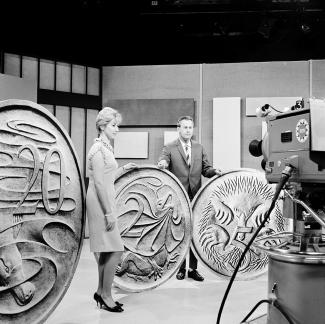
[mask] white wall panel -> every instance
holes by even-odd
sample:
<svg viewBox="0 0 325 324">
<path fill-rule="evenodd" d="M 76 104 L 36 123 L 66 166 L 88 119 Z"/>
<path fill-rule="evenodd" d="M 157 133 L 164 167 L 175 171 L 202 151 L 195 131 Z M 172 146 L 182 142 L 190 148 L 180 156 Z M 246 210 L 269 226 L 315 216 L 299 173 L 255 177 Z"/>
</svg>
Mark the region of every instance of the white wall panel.
<svg viewBox="0 0 325 324">
<path fill-rule="evenodd" d="M 116 158 L 141 158 L 145 159 L 148 158 L 148 132 L 119 132 L 116 137 L 114 143 L 114 154 Z"/>
<path fill-rule="evenodd" d="M 178 132 L 176 131 L 165 131 L 164 134 L 164 145 L 165 145 L 177 139 L 178 137 Z"/>
<path fill-rule="evenodd" d="M 241 112 L 240 97 L 228 97 L 226 98 L 213 98 L 213 167 L 222 169 L 223 171 L 241 168 Z"/>
<path fill-rule="evenodd" d="M 310 113 L 311 123 L 310 127 L 311 127 L 310 131 L 311 141 L 311 150 L 320 152 L 324 152 L 325 150 L 325 137 L 324 133 L 325 121 L 325 117 L 324 113 L 325 109 L 325 102 L 322 98 L 322 100 L 318 99 L 310 99 Z"/>
</svg>

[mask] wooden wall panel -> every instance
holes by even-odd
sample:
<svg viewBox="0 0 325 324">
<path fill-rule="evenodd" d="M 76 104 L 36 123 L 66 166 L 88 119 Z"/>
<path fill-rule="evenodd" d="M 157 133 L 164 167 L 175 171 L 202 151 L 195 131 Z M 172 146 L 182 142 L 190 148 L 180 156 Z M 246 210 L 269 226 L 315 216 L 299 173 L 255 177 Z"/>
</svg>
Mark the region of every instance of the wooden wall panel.
<svg viewBox="0 0 325 324">
<path fill-rule="evenodd" d="M 94 110 L 87 110 L 87 136 L 86 149 L 86 153 L 87 155 L 89 151 L 91 146 L 93 145 L 95 138 L 97 138 L 96 122 L 96 118 L 98 113 L 98 111 Z M 86 168 L 86 177 L 88 177 L 88 172 Z"/>
<path fill-rule="evenodd" d="M 0 74 L 0 100 L 13 99 L 17 99 L 28 100 L 36 102 L 37 100 L 37 86 L 36 82 L 13 76 L 10 75 Z"/>
<path fill-rule="evenodd" d="M 70 111 L 69 107 L 65 106 L 56 106 L 56 117 L 61 123 L 65 129 L 68 134 L 70 133 Z"/>
<path fill-rule="evenodd" d="M 56 89 L 54 90 L 61 91 L 70 92 L 71 90 L 71 65 L 67 63 L 59 62 L 57 62 L 56 69 Z"/>
<path fill-rule="evenodd" d="M 41 59 L 43 60 L 40 60 L 40 81 L 39 88 L 43 89 L 54 90 L 55 86 L 54 83 L 55 79 L 54 74 L 55 76 L 55 66 L 54 61 L 46 60 Z"/>
<path fill-rule="evenodd" d="M 24 56 L 22 62 L 22 75 L 24 79 L 26 79 L 34 81 L 35 83 L 37 82 L 38 74 L 38 60 L 36 59 L 37 58 Z"/>
<path fill-rule="evenodd" d="M 321 99 L 325 98 L 325 60 L 312 60 L 311 63 L 311 92 L 310 97 L 315 97 L 313 98 Z"/>
<path fill-rule="evenodd" d="M 188 115 L 195 118 L 195 104 L 193 99 L 132 99 L 130 100 L 108 100 L 105 105 L 116 109 L 123 115 L 123 125 L 132 126 L 160 126 L 162 125 L 167 126 L 176 125 L 177 121 L 180 116 Z"/>
<path fill-rule="evenodd" d="M 72 70 L 72 92 L 75 93 L 85 94 L 86 92 L 86 67 L 78 65 L 73 65 Z"/>
<path fill-rule="evenodd" d="M 100 70 L 97 68 L 87 67 L 87 72 L 88 76 L 87 81 L 87 94 L 92 95 L 100 95 L 100 89 L 102 85 L 100 83 Z"/>
<path fill-rule="evenodd" d="M 10 75 L 20 77 L 20 56 L 15 54 L 8 53 L 4 53 L 4 73 Z"/>
<path fill-rule="evenodd" d="M 81 108 L 72 108 L 72 119 L 71 138 L 74 144 L 77 154 L 78 154 L 81 172 L 81 174 L 84 174 L 85 167 L 84 164 L 84 159 L 85 149 L 84 151 L 85 135 L 84 129 L 85 121 L 85 110 Z"/>
<path fill-rule="evenodd" d="M 103 67 L 103 103 L 105 104 L 108 100 L 119 99 L 165 99 L 188 98 L 193 98 L 197 102 L 199 98 L 199 65 L 188 65 L 166 65 L 144 66 L 127 66 Z"/>
<path fill-rule="evenodd" d="M 41 106 L 42 106 L 47 109 L 47 110 L 53 114 L 54 114 L 54 106 L 52 105 L 45 104 L 41 104 Z"/>
</svg>

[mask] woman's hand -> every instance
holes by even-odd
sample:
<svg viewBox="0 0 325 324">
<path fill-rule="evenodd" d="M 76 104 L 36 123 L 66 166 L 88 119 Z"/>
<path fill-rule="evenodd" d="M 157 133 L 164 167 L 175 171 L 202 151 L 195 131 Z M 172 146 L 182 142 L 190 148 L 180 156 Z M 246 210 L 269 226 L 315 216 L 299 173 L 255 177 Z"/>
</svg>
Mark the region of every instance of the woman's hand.
<svg viewBox="0 0 325 324">
<path fill-rule="evenodd" d="M 112 231 L 114 229 L 116 221 L 115 217 L 111 214 L 105 214 L 105 217 L 104 215 L 106 225 L 105 230 L 108 231 Z"/>
<path fill-rule="evenodd" d="M 138 165 L 134 163 L 129 163 L 125 165 L 124 164 L 123 169 L 124 171 L 128 171 L 130 170 L 137 169 L 138 167 Z"/>
<path fill-rule="evenodd" d="M 218 169 L 215 169 L 215 175 L 221 176 L 223 174 L 222 170 Z"/>
<path fill-rule="evenodd" d="M 166 169 L 168 168 L 168 164 L 166 160 L 162 160 L 158 162 L 157 165 L 159 169 Z"/>
</svg>

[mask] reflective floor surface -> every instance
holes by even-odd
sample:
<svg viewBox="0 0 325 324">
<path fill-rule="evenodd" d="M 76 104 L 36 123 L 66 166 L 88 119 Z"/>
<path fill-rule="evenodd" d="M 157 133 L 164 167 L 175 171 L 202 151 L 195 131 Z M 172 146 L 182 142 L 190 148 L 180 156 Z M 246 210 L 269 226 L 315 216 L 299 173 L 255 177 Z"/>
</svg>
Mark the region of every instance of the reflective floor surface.
<svg viewBox="0 0 325 324">
<path fill-rule="evenodd" d="M 139 293 L 129 293 L 114 287 L 115 298 L 125 305 L 122 307 L 126 310 L 122 313 L 113 313 L 97 308 L 92 296 L 97 286 L 97 270 L 94 256 L 89 251 L 89 243 L 87 238 L 84 243 L 79 263 L 69 289 L 57 307 L 47 320 L 46 324 L 132 324 L 177 324 L 181 323 L 190 324 L 211 324 L 216 323 L 218 311 L 222 298 L 227 286 L 228 281 L 221 279 L 200 264 L 198 270 L 205 278 L 204 282 L 196 282 L 188 278 L 179 281 L 174 277 L 159 287 L 152 290 Z M 256 279 L 247 281 L 236 281 L 233 285 L 225 305 L 220 324 L 239 324 L 258 301 L 265 298 L 267 294 L 267 273 Z M 261 305 L 252 316 L 252 319 L 257 318 L 266 313 L 266 305 Z"/>
</svg>

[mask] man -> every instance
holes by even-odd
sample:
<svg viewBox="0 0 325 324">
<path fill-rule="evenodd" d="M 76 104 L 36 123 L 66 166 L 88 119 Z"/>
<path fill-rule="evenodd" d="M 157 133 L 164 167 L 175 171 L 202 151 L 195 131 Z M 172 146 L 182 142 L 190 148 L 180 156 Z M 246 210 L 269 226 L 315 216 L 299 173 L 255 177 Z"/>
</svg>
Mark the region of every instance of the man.
<svg viewBox="0 0 325 324">
<path fill-rule="evenodd" d="M 197 142 L 192 140 L 194 123 L 193 118 L 189 116 L 183 116 L 178 119 L 177 128 L 179 138 L 163 147 L 162 153 L 158 160 L 158 167 L 161 169 L 167 169 L 173 173 L 180 181 L 189 195 L 191 201 L 201 186 L 201 174 L 206 177 L 210 178 L 217 174 L 221 175 L 221 171 L 213 168 L 209 162 L 203 146 Z M 188 277 L 198 281 L 203 281 L 204 279 L 197 270 L 197 260 L 192 250 L 190 248 L 189 261 Z M 180 268 L 176 276 L 179 281 L 185 278 L 186 268 L 186 258 Z"/>
</svg>

